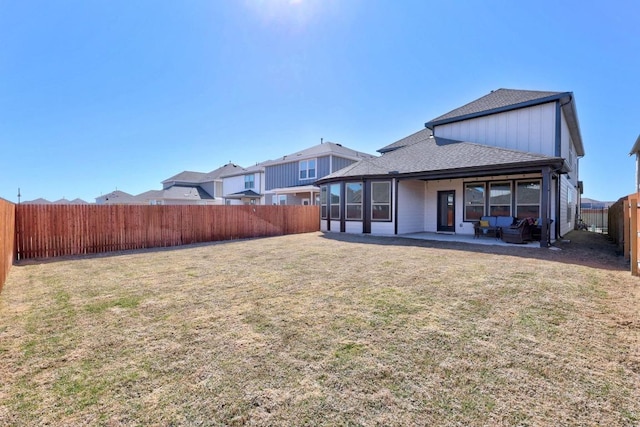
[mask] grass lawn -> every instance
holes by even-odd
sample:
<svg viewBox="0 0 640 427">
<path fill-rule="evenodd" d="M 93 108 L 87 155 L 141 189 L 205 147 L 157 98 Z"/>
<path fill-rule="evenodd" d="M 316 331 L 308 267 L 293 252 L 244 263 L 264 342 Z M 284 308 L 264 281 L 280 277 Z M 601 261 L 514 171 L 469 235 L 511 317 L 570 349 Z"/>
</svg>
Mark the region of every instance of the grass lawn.
<svg viewBox="0 0 640 427">
<path fill-rule="evenodd" d="M 454 244 L 365 236 L 334 236 L 315 233 L 86 258 L 14 266 L 0 298 L 0 425 L 534 425 L 640 425 L 640 284 L 604 237 L 589 232 L 572 232 L 562 251 Z"/>
</svg>

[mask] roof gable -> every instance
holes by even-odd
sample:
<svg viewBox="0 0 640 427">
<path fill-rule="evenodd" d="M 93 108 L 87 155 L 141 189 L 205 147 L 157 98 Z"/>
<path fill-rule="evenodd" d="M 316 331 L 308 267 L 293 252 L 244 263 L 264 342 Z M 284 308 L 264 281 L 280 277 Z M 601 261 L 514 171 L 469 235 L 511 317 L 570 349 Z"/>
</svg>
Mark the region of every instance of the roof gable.
<svg viewBox="0 0 640 427">
<path fill-rule="evenodd" d="M 191 171 L 183 171 L 163 181 L 162 180 L 162 184 L 179 182 L 188 183 L 197 183 L 207 175 L 206 173 Z"/>
<path fill-rule="evenodd" d="M 507 89 L 498 89 L 476 100 L 425 123 L 425 127 L 432 129 L 436 126 L 504 112 L 552 102 L 559 101 L 576 149 L 576 154 L 581 157 L 585 155 L 576 109 L 574 96 L 572 92 L 561 92 L 539 91 Z"/>
<path fill-rule="evenodd" d="M 265 161 L 261 164 L 264 166 L 270 166 L 292 162 L 296 162 L 302 160 L 315 158 L 325 156 L 334 155 L 354 160 L 359 160 L 365 158 L 372 158 L 376 156 L 367 153 L 361 152 L 345 147 L 341 144 L 329 142 L 325 142 L 282 157 L 274 160 Z"/>
<path fill-rule="evenodd" d="M 191 171 L 184 171 L 161 182 L 166 188 L 170 188 L 171 185 L 184 184 L 198 184 L 218 180 L 225 176 L 236 173 L 242 170 L 243 168 L 236 164 L 230 162 L 212 171 L 207 173 Z"/>
<path fill-rule="evenodd" d="M 498 89 L 478 99 L 453 110 L 426 123 L 425 126 L 431 129 L 436 125 L 459 121 L 471 118 L 483 116 L 525 107 L 554 101 L 571 94 L 567 92 L 557 92 L 505 89 Z"/>
</svg>

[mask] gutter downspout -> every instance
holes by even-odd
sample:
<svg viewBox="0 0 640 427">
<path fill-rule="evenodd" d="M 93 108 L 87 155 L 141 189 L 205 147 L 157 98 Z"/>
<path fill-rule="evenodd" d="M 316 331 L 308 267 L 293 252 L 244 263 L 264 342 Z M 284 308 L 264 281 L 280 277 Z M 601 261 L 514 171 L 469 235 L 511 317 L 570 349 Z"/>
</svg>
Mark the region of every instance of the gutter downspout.
<svg viewBox="0 0 640 427">
<path fill-rule="evenodd" d="M 561 208 L 560 202 L 561 196 L 561 185 L 562 175 L 557 173 L 556 185 L 555 218 L 556 218 L 555 225 L 555 231 L 556 239 L 562 239 L 561 232 L 560 222 Z M 568 205 L 567 208 L 568 210 Z"/>
</svg>

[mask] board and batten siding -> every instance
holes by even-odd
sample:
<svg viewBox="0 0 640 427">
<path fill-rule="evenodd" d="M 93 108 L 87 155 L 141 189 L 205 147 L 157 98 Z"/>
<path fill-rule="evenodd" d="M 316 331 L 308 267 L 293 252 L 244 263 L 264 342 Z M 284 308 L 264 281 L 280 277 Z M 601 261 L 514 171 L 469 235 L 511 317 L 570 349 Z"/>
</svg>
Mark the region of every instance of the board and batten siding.
<svg viewBox="0 0 640 427">
<path fill-rule="evenodd" d="M 578 160 L 573 140 L 569 131 L 568 125 L 566 121 L 564 113 L 561 113 L 561 152 L 560 157 L 564 158 L 572 173 L 568 174 L 573 185 L 578 185 Z"/>
<path fill-rule="evenodd" d="M 560 201 L 560 217 L 558 218 L 560 225 L 560 234 L 564 235 L 574 229 L 574 226 L 578 194 L 577 190 L 570 181 L 566 177 L 566 175 L 562 175 L 561 178 Z"/>
<path fill-rule="evenodd" d="M 311 179 L 300 180 L 299 175 L 299 160 L 292 161 L 275 165 L 265 166 L 265 190 L 268 191 L 277 188 L 282 188 L 307 185 L 313 184 L 316 180 L 324 177 L 355 162 L 354 160 L 333 156 L 324 156 L 316 158 L 316 177 Z"/>
<path fill-rule="evenodd" d="M 400 209 L 398 209 L 397 222 L 398 220 L 398 234 L 403 234 L 424 231 L 425 221 L 425 214 L 426 208 L 425 204 L 426 182 L 419 180 L 409 180 L 405 181 L 400 181 L 398 185 L 398 198 L 400 202 Z"/>
<path fill-rule="evenodd" d="M 332 156 L 331 163 L 331 171 L 328 173 L 332 173 L 339 170 L 344 168 L 354 163 L 355 161 L 351 159 L 344 158 L 335 156 Z"/>
<path fill-rule="evenodd" d="M 555 156 L 555 121 L 556 103 L 548 103 L 539 105 L 514 110 L 437 126 L 434 130 L 434 134 L 439 137 L 500 147 L 504 148 Z"/>
</svg>

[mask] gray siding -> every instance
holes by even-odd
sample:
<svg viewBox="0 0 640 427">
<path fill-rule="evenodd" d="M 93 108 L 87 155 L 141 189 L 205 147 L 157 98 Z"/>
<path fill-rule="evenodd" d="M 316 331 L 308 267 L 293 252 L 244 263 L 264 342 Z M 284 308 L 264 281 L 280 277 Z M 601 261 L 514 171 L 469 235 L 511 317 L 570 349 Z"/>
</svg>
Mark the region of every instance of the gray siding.
<svg viewBox="0 0 640 427">
<path fill-rule="evenodd" d="M 308 185 L 313 184 L 316 180 L 328 175 L 333 172 L 354 163 L 354 161 L 349 159 L 333 156 L 333 160 L 328 156 L 325 156 L 316 158 L 316 176 L 314 179 L 304 180 L 299 180 L 299 161 L 294 161 L 277 165 L 265 166 L 265 190 L 268 191 L 277 188 L 283 188 L 297 186 Z M 333 164 L 333 171 L 331 171 L 331 164 Z"/>
<path fill-rule="evenodd" d="M 331 173 L 330 166 L 331 162 L 329 156 L 324 156 L 326 157 L 319 157 L 317 160 L 317 175 L 316 179 L 320 179 L 320 178 L 328 175 Z"/>
<path fill-rule="evenodd" d="M 333 171 L 330 172 L 334 172 L 344 168 L 356 162 L 353 160 L 334 156 L 333 159 Z"/>
</svg>

